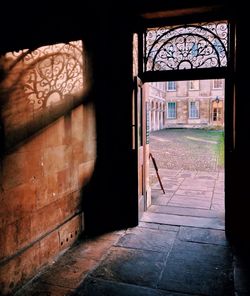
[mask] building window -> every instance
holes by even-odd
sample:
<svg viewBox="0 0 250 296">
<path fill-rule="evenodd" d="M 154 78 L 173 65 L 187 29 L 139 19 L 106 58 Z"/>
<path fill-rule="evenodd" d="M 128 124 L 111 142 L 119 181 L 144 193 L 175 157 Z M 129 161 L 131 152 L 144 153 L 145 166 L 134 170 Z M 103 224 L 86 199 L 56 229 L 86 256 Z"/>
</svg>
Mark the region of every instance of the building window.
<svg viewBox="0 0 250 296">
<path fill-rule="evenodd" d="M 174 81 L 168 81 L 167 84 L 167 91 L 176 91 L 176 82 Z"/>
<path fill-rule="evenodd" d="M 216 89 L 222 89 L 223 85 L 223 80 L 221 79 L 217 79 L 213 80 L 213 88 Z"/>
<path fill-rule="evenodd" d="M 194 102 L 189 102 L 189 117 L 190 119 L 194 119 L 199 118 L 199 101 L 194 101 L 196 102 L 192 101 Z"/>
<path fill-rule="evenodd" d="M 189 90 L 199 90 L 199 80 L 192 80 L 190 81 L 189 82 Z"/>
<path fill-rule="evenodd" d="M 221 121 L 222 119 L 222 108 L 213 108 L 213 120 L 214 122 Z"/>
<path fill-rule="evenodd" d="M 217 99 L 213 101 L 212 110 L 212 119 L 214 123 L 218 123 L 221 124 L 222 122 L 223 117 L 222 110 L 223 105 L 222 101 L 217 98 Z"/>
<path fill-rule="evenodd" d="M 170 119 L 175 119 L 176 117 L 176 102 L 168 102 L 167 105 L 167 118 Z"/>
</svg>

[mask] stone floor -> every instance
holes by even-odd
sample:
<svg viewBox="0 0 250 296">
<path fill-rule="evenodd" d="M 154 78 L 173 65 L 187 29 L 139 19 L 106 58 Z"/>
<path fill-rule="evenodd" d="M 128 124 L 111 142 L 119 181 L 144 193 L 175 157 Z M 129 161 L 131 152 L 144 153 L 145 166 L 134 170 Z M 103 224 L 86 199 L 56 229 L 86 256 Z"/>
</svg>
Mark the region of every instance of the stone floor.
<svg viewBox="0 0 250 296">
<path fill-rule="evenodd" d="M 248 279 L 245 270 L 231 248 L 226 239 L 224 229 L 223 182 L 224 178 L 222 173 L 197 172 L 180 170 L 166 170 L 159 170 L 166 193 L 164 195 L 157 182 L 152 189 L 152 204 L 148 211 L 144 213 L 138 227 L 128 229 L 106 234 L 95 238 L 85 238 L 80 241 L 62 256 L 52 265 L 19 291 L 15 296 L 34 295 L 75 295 L 98 296 L 104 295 L 115 296 L 152 296 L 219 295 L 245 295 L 250 295 L 246 283 Z"/>
<path fill-rule="evenodd" d="M 53 265 L 46 269 L 19 291 L 14 296 L 43 295 L 59 296 L 64 295 L 105 296 L 168 296 L 202 295 L 243 296 L 250 295 L 249 262 L 230 246 L 225 236 L 224 225 L 224 173 L 220 170 L 208 171 L 180 169 L 158 169 L 165 191 L 164 195 L 156 178 L 152 185 L 152 204 L 142 217 L 138 226 L 133 228 L 118 231 L 92 238 L 84 238 L 76 244 L 56 261 Z M 152 177 L 155 173 L 152 167 L 150 171 Z"/>
</svg>

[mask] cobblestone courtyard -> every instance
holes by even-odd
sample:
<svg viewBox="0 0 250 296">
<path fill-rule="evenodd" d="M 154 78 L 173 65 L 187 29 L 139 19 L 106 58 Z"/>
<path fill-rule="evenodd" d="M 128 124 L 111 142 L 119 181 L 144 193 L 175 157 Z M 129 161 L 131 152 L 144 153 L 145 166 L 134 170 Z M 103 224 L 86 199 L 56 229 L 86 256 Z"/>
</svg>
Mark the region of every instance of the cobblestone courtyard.
<svg viewBox="0 0 250 296">
<path fill-rule="evenodd" d="M 223 165 L 220 164 L 219 159 L 218 146 L 220 142 L 222 132 L 197 129 L 163 129 L 165 130 L 155 131 L 150 133 L 150 150 L 156 160 L 159 169 L 179 169 L 197 171 L 206 171 L 210 172 L 219 171 L 223 171 Z M 151 161 L 149 165 L 153 168 Z"/>
</svg>

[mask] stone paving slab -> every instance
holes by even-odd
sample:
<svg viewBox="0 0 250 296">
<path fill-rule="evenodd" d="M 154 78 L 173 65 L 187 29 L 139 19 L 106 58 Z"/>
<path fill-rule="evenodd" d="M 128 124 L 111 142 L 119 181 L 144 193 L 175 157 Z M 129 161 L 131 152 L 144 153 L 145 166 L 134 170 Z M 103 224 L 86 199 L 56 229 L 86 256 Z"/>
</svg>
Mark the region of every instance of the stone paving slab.
<svg viewBox="0 0 250 296">
<path fill-rule="evenodd" d="M 122 236 L 116 244 L 116 246 L 146 250 L 161 252 L 168 253 L 171 249 L 175 240 L 176 234 L 175 232 L 171 231 L 154 230 L 145 228 L 137 228 L 128 230 L 124 236 Z"/>
<path fill-rule="evenodd" d="M 162 230 L 173 231 L 178 232 L 179 230 L 179 226 L 167 225 L 163 224 L 159 224 L 159 229 Z"/>
<path fill-rule="evenodd" d="M 230 250 L 224 246 L 208 244 L 204 244 L 189 242 L 176 241 L 175 245 L 169 256 L 161 279 L 159 283 L 159 288 L 179 292 L 192 293 L 200 295 L 217 296 L 234 296 L 233 280 L 232 257 Z"/>
<path fill-rule="evenodd" d="M 198 171 L 196 175 L 197 178 L 200 179 L 209 179 L 211 180 L 218 179 L 219 175 L 219 173 L 217 172 L 210 172 Z"/>
<path fill-rule="evenodd" d="M 224 230 L 224 223 L 221 219 L 211 218 L 197 217 L 183 216 L 167 214 L 155 213 L 149 212 L 145 212 L 142 217 L 140 221 L 147 222 L 151 222 L 156 223 L 173 225 L 180 226 L 189 226 L 203 228 L 215 229 L 219 229 Z"/>
<path fill-rule="evenodd" d="M 158 171 L 160 175 L 163 174 L 165 175 L 163 176 L 175 177 L 173 176 L 178 176 L 182 170 L 181 169 L 177 170 L 173 169 L 164 169 L 163 167 L 159 167 L 158 170 Z M 150 172 L 154 174 L 155 176 L 155 169 L 153 168 L 149 170 L 151 171 Z"/>
<path fill-rule="evenodd" d="M 161 179 L 162 182 L 171 182 L 179 184 L 183 182 L 184 180 L 184 178 L 173 176 L 169 177 L 171 176 L 166 176 L 164 172 L 162 172 L 163 177 Z"/>
<path fill-rule="evenodd" d="M 213 199 L 220 199 L 224 201 L 224 194 L 225 196 L 224 192 L 222 193 L 214 193 L 213 195 Z"/>
<path fill-rule="evenodd" d="M 210 203 L 208 202 L 194 201 L 193 200 L 191 205 L 190 201 L 186 201 L 186 202 L 176 200 L 172 200 L 167 204 L 170 206 L 172 206 L 179 207 L 177 206 L 190 208 L 205 209 L 209 209 L 210 207 Z"/>
<path fill-rule="evenodd" d="M 214 204 L 211 206 L 211 210 L 217 211 L 223 213 L 224 213 L 224 205 L 218 205 Z"/>
<path fill-rule="evenodd" d="M 144 286 L 155 288 L 159 280 L 159 277 L 163 269 L 166 254 L 161 252 L 157 252 L 145 250 L 131 249 L 117 247 L 113 247 L 110 251 L 106 258 L 100 264 L 90 275 L 97 278 L 119 282 Z"/>
<path fill-rule="evenodd" d="M 212 205 L 218 205 L 224 208 L 224 200 L 220 199 L 213 199 L 213 201 Z"/>
<path fill-rule="evenodd" d="M 178 239 L 184 241 L 202 243 L 212 244 L 219 245 L 227 246 L 229 245 L 226 239 L 225 232 L 221 230 L 208 229 L 204 229 L 191 227 L 185 227 L 181 226 L 178 235 Z"/>
<path fill-rule="evenodd" d="M 67 257 L 68 261 L 67 264 L 60 262 L 62 264 L 57 264 L 47 271 L 40 276 L 40 281 L 46 284 L 54 285 L 66 288 L 70 288 L 73 289 L 81 283 L 89 270 L 97 266 L 97 261 L 91 259 L 85 258 L 80 259 L 80 258 L 75 259 Z"/>
<path fill-rule="evenodd" d="M 162 182 L 163 188 L 165 189 L 174 191 L 178 189 L 180 186 L 179 184 L 167 182 Z M 152 186 L 152 189 L 161 189 L 160 184 L 156 183 L 156 184 Z"/>
<path fill-rule="evenodd" d="M 192 206 L 192 202 L 197 202 L 206 203 L 211 204 L 211 202 L 212 198 L 210 197 L 197 195 L 191 196 L 186 196 L 182 195 L 174 194 L 172 198 L 171 197 L 171 201 L 175 201 L 182 202 L 185 204 L 187 203 L 191 206 Z"/>
<path fill-rule="evenodd" d="M 192 196 L 198 196 L 211 198 L 213 195 L 213 191 L 211 190 L 207 191 L 201 190 L 202 191 L 196 190 L 190 190 L 178 189 L 176 192 L 177 195 L 183 195 L 187 197 Z"/>
<path fill-rule="evenodd" d="M 138 227 L 142 228 L 155 229 L 159 229 L 159 224 L 155 223 L 149 223 L 140 221 L 138 225 Z"/>
<path fill-rule="evenodd" d="M 154 197 L 154 195 L 151 199 L 152 204 L 157 205 L 159 205 L 166 206 L 170 200 L 170 198 L 162 197 L 163 196 Z"/>
<path fill-rule="evenodd" d="M 140 221 L 138 227 L 143 228 L 154 229 L 158 229 L 167 231 L 171 231 L 178 232 L 179 230 L 179 226 L 168 225 L 153 223 L 149 223 Z"/>
<path fill-rule="evenodd" d="M 155 190 L 151 191 L 151 197 L 159 197 L 159 196 L 167 198 L 171 198 L 175 192 L 176 191 L 169 190 L 165 190 L 165 195 L 163 192 L 161 188 L 157 189 L 153 189 Z"/>
<path fill-rule="evenodd" d="M 79 287 L 72 296 L 119 296 L 175 296 L 189 296 L 188 294 L 178 293 L 158 290 L 141 286 L 122 283 L 93 278 L 94 277 L 88 277 L 88 278 L 82 287 Z"/>
<path fill-rule="evenodd" d="M 181 184 L 179 187 L 179 189 L 186 190 L 191 190 L 206 191 L 212 191 L 213 189 L 213 187 L 209 187 L 204 185 L 205 184 L 198 183 L 192 182 L 194 183 L 186 183 L 186 185 Z"/>
<path fill-rule="evenodd" d="M 224 188 L 219 187 L 215 187 L 214 190 L 215 193 L 223 194 L 224 192 Z"/>
<path fill-rule="evenodd" d="M 204 187 L 213 188 L 215 185 L 215 180 L 200 179 L 196 177 L 192 178 L 185 178 L 181 185 L 187 185 L 191 184 L 204 186 Z"/>
<path fill-rule="evenodd" d="M 199 209 L 190 208 L 184 207 L 179 207 L 165 206 L 151 205 L 149 209 L 147 210 L 150 212 L 158 213 L 173 214 L 183 216 L 203 217 L 210 218 L 224 218 L 219 216 L 218 212 L 209 210 Z"/>
<path fill-rule="evenodd" d="M 217 185 L 221 185 L 220 186 L 224 187 L 225 181 L 224 183 L 224 179 L 222 180 L 221 181 L 218 177 L 215 181 L 216 186 Z"/>
</svg>

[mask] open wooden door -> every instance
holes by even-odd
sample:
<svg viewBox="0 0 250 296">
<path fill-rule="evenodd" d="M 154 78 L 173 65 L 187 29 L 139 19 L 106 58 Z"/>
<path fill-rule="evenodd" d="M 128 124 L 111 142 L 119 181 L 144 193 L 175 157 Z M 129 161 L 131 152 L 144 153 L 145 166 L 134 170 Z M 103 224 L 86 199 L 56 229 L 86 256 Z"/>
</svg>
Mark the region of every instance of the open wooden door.
<svg viewBox="0 0 250 296">
<path fill-rule="evenodd" d="M 137 77 L 135 82 L 136 86 L 134 106 L 135 114 L 135 144 L 137 152 L 137 159 L 138 181 L 138 204 L 139 218 L 151 203 L 151 192 L 149 184 L 149 127 L 148 108 L 149 108 L 147 100 L 146 101 L 147 96 L 146 92 L 147 90 L 145 86 L 140 79 Z"/>
</svg>

